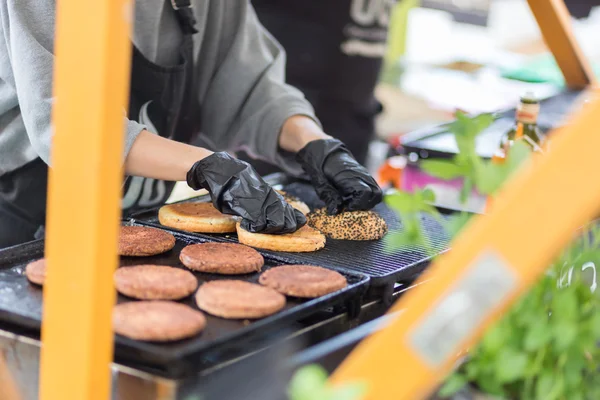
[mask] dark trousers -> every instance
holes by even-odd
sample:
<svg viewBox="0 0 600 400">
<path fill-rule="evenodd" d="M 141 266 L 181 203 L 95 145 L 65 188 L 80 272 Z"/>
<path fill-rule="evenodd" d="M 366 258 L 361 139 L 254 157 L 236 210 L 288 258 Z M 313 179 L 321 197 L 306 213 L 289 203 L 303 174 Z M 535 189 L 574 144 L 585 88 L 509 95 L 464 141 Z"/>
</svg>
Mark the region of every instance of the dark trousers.
<svg viewBox="0 0 600 400">
<path fill-rule="evenodd" d="M 596 6 L 600 6 L 600 0 L 565 0 L 565 3 L 571 15 L 576 18 L 580 19 L 589 17 L 591 10 Z"/>
<path fill-rule="evenodd" d="M 47 165 L 39 158 L 7 174 L 0 176 L 0 249 L 40 238 L 43 236 L 43 228 L 45 224 L 47 185 Z"/>
</svg>

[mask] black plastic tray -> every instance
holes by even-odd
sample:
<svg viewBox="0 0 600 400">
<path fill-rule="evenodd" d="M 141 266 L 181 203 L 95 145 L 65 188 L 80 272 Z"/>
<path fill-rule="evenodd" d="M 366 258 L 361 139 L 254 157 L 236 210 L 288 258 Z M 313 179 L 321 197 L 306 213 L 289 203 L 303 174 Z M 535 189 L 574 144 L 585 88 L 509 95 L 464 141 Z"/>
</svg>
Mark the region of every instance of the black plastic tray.
<svg viewBox="0 0 600 400">
<path fill-rule="evenodd" d="M 349 241 L 328 239 L 325 248 L 314 253 L 294 253 L 262 251 L 273 258 L 286 263 L 293 263 L 312 264 L 329 267 L 342 267 L 348 270 L 366 275 L 371 278 L 371 286 L 393 289 L 393 283 L 405 280 L 411 280 L 427 266 L 432 257 L 417 249 L 386 252 L 383 240 L 373 241 Z M 313 188 L 306 182 L 290 179 L 281 174 L 277 174 L 269 177 L 269 181 L 276 187 L 300 198 L 313 209 L 323 205 Z M 422 224 L 430 240 L 435 255 L 448 250 L 448 238 L 442 226 L 432 218 L 424 214 L 421 218 Z M 399 218 L 387 205 L 381 204 L 374 208 L 386 221 L 391 232 L 400 231 L 404 228 Z M 150 226 L 159 227 L 178 232 L 178 230 L 164 227 L 158 222 L 158 208 L 133 215 L 132 218 L 138 223 Z M 237 234 L 199 234 L 189 233 L 195 237 L 225 242 L 237 242 Z M 201 196 L 185 201 L 209 201 L 209 196 Z"/>
<path fill-rule="evenodd" d="M 264 319 L 249 321 L 223 319 L 207 315 L 207 326 L 201 334 L 189 339 L 165 344 L 136 341 L 117 335 L 115 343 L 115 360 L 122 363 L 165 376 L 176 377 L 193 374 L 217 364 L 248 354 L 269 343 L 273 337 L 287 331 L 294 331 L 294 322 L 332 307 L 356 310 L 368 286 L 369 277 L 342 269 L 334 268 L 348 279 L 348 286 L 344 289 L 316 299 L 306 300 L 288 297 L 286 307 L 280 312 Z M 18 327 L 39 332 L 41 325 L 42 289 L 29 283 L 23 273 L 26 263 L 43 257 L 44 241 L 38 241 L 0 251 L 0 321 Z M 179 252 L 186 244 L 205 242 L 204 238 L 174 232 L 177 242 L 174 249 L 161 255 L 141 258 L 121 257 L 121 265 L 151 264 L 168 265 L 184 268 L 178 260 Z M 226 277 L 212 274 L 194 273 L 200 282 L 220 279 L 236 279 L 253 282 L 257 281 L 259 273 Z M 264 254 L 265 260 L 264 270 L 284 264 L 279 260 Z M 192 295 L 181 302 L 197 309 Z M 124 296 L 119 296 L 117 302 L 132 301 Z"/>
</svg>

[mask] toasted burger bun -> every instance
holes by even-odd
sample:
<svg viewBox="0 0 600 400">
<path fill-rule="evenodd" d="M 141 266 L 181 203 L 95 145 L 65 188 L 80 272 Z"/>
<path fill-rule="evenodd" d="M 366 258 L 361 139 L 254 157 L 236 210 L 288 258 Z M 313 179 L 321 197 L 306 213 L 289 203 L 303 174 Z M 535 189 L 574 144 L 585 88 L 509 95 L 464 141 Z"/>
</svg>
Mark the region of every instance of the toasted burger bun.
<svg viewBox="0 0 600 400">
<path fill-rule="evenodd" d="M 388 228 L 384 219 L 376 213 L 372 211 L 349 211 L 334 215 L 328 215 L 325 208 L 321 208 L 307 215 L 308 225 L 318 230 L 330 238 L 334 239 L 363 241 L 381 239 L 387 232 Z"/>
<path fill-rule="evenodd" d="M 287 203 L 291 205 L 294 208 L 306 215 L 306 214 L 310 213 L 310 209 L 307 204 L 303 202 L 298 198 L 285 192 L 280 190 L 276 190 L 277 192 L 283 196 Z"/>
<path fill-rule="evenodd" d="M 158 217 L 161 224 L 176 229 L 190 232 L 203 233 L 230 233 L 235 232 L 235 225 L 239 218 L 235 216 L 223 214 L 216 209 L 210 202 L 194 203 L 189 203 L 181 203 L 165 205 L 159 209 Z"/>
<path fill-rule="evenodd" d="M 312 228 L 306 225 L 301 228 L 297 231 L 293 233 L 277 235 L 273 234 L 250 233 L 242 228 L 238 222 L 237 229 L 238 239 L 240 243 L 253 247 L 274 251 L 291 252 L 312 252 L 322 249 L 325 245 L 326 240 L 324 235 Z"/>
</svg>

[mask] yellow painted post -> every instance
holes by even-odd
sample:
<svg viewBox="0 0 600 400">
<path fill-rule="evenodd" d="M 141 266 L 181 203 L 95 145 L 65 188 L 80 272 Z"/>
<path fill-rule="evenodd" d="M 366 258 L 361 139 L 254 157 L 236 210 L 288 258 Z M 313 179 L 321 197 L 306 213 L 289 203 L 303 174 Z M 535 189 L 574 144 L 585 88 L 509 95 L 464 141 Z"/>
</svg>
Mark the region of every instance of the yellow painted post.
<svg viewBox="0 0 600 400">
<path fill-rule="evenodd" d="M 112 274 L 117 265 L 117 242 L 120 213 L 124 116 L 128 95 L 131 46 L 129 39 L 133 3 L 129 0 L 107 0 L 97 1 L 59 0 L 57 4 L 54 80 L 55 100 L 53 119 L 55 133 L 52 151 L 52 169 L 50 173 L 46 245 L 48 277 L 44 290 L 44 313 L 42 335 L 40 398 L 44 400 L 108 400 L 110 391 L 110 364 L 113 350 L 111 312 L 115 299 Z"/>
<path fill-rule="evenodd" d="M 545 41 L 548 47 L 554 56 L 556 61 L 562 72 L 568 87 L 578 89 L 582 89 L 595 82 L 594 72 L 591 66 L 585 57 L 575 38 L 571 24 L 571 18 L 567 8 L 563 0 L 528 0 L 528 3 L 535 17 Z"/>
<path fill-rule="evenodd" d="M 499 318 L 519 294 L 531 286 L 561 249 L 572 239 L 576 230 L 595 216 L 600 208 L 600 184 L 588 180 L 589 172 L 598 169 L 597 149 L 600 142 L 596 129 L 600 124 L 600 95 L 596 92 L 594 101 L 582 110 L 581 115 L 554 137 L 550 150 L 523 167 L 501 192 L 491 214 L 476 218 L 454 242 L 451 251 L 439 257 L 420 278 L 420 282 L 430 280 L 426 285 L 421 285 L 404 295 L 390 311 L 404 310 L 400 316 L 384 329 L 361 343 L 332 375 L 332 384 L 363 379 L 368 385 L 367 400 L 414 400 L 424 398 L 452 368 L 458 353 L 476 343 L 488 326 Z"/>
</svg>

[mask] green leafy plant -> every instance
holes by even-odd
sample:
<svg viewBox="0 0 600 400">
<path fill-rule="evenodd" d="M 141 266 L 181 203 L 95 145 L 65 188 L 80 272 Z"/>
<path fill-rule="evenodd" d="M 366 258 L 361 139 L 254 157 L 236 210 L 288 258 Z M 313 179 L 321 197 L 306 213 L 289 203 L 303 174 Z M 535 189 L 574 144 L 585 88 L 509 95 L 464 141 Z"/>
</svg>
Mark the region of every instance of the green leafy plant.
<svg viewBox="0 0 600 400">
<path fill-rule="evenodd" d="M 384 202 L 399 215 L 403 224 L 403 230 L 399 232 L 392 232 L 385 237 L 386 247 L 387 251 L 393 251 L 401 248 L 418 246 L 428 252 L 432 251 L 431 247 L 421 224 L 421 214 L 429 214 L 441 222 L 443 220 L 439 212 L 432 204 L 435 200 L 435 194 L 429 189 L 423 190 L 416 190 L 411 193 L 405 192 L 399 192 L 385 197 Z"/>
<path fill-rule="evenodd" d="M 531 153 L 530 147 L 521 142 L 515 143 L 504 163 L 497 163 L 481 158 L 476 151 L 476 139 L 478 135 L 491 125 L 494 119 L 491 114 L 483 114 L 471 117 L 461 112 L 457 112 L 455 121 L 449 125 L 449 131 L 453 133 L 459 152 L 450 160 L 431 159 L 422 161 L 420 167 L 430 175 L 446 180 L 450 180 L 459 178 L 463 180 L 463 185 L 460 192 L 460 202 L 465 203 L 474 187 L 482 194 L 494 195 L 508 179 L 529 157 Z M 425 214 L 435 218 L 444 228 L 450 237 L 454 237 L 469 221 L 471 214 L 463 212 L 443 218 L 438 211 L 432 204 L 435 200 L 435 194 L 430 189 L 422 189 L 411 192 L 398 192 L 386 196 L 385 203 L 399 215 L 404 226 L 402 232 L 396 232 L 386 236 L 386 248 L 391 251 L 408 247 L 421 248 L 431 253 L 432 249 L 422 227 L 421 216 Z"/>
<path fill-rule="evenodd" d="M 326 370 L 318 365 L 312 364 L 301 368 L 295 373 L 291 381 L 288 392 L 290 400 L 358 400 L 364 397 L 366 393 L 366 386 L 361 383 L 350 383 L 343 385 L 332 387 L 327 384 L 328 375 Z"/>
<path fill-rule="evenodd" d="M 498 399 L 551 400 L 600 400 L 600 379 L 598 375 L 600 364 L 600 290 L 597 290 L 596 265 L 600 265 L 600 224 L 591 224 L 582 232 L 550 267 L 548 271 L 470 351 L 465 362 L 447 379 L 437 395 L 448 397 L 465 388 L 472 388 Z M 427 173 L 442 179 L 463 179 L 460 199 L 464 203 L 474 187 L 481 194 L 495 195 L 515 171 L 529 158 L 531 151 L 527 145 L 516 141 L 503 164 L 481 159 L 476 153 L 475 139 L 494 119 L 486 114 L 470 118 L 458 112 L 457 119 L 450 127 L 460 152 L 450 160 L 427 160 L 421 165 Z M 463 212 L 443 218 L 434 206 L 435 196 L 431 190 L 423 189 L 409 193 L 399 192 L 386 196 L 385 203 L 399 214 L 404 226 L 403 233 L 392 233 L 386 238 L 388 251 L 415 245 L 430 251 L 429 242 L 421 224 L 423 214 L 431 216 L 440 222 L 450 237 L 455 237 L 469 221 L 471 215 Z M 297 373 L 290 388 L 291 400 L 348 400 L 361 398 L 365 388 L 360 385 L 351 385 L 337 392 L 325 385 L 327 374 L 316 366 Z"/>
<path fill-rule="evenodd" d="M 459 152 L 450 160 L 423 160 L 420 166 L 427 173 L 438 178 L 447 180 L 459 178 L 463 179 L 463 184 L 460 194 L 460 199 L 464 204 L 473 188 L 477 189 L 480 193 L 488 195 L 496 194 L 499 189 L 516 169 L 530 156 L 531 151 L 528 145 L 521 141 L 515 142 L 505 162 L 497 163 L 490 160 L 485 160 L 479 156 L 476 150 L 476 137 L 493 122 L 493 116 L 489 114 L 483 114 L 470 118 L 463 113 L 457 111 L 455 120 L 448 129 L 453 133 Z"/>
<path fill-rule="evenodd" d="M 484 162 L 477 153 L 476 148 L 476 137 L 484 130 L 491 125 L 494 119 L 491 114 L 482 114 L 471 118 L 461 112 L 457 112 L 455 121 L 449 125 L 449 131 L 453 133 L 456 144 L 459 152 L 450 160 L 423 160 L 420 165 L 423 170 L 431 175 L 447 180 L 459 178 L 462 178 L 463 184 L 460 194 L 460 198 L 461 202 L 465 202 L 472 191 L 473 187 L 478 187 L 482 178 L 480 171 Z"/>
<path fill-rule="evenodd" d="M 600 265 L 600 224 L 594 224 L 586 228 L 581 236 L 570 245 L 552 265 L 545 276 L 509 310 L 503 319 L 486 333 L 479 344 L 469 352 L 468 358 L 456 372 L 449 376 L 438 394 L 442 396 L 449 396 L 466 387 L 474 388 L 496 398 L 548 400 L 559 399 L 600 399 L 600 379 L 598 373 L 600 354 L 598 343 L 600 336 L 600 296 L 594 293 L 597 285 L 596 265 Z M 447 180 L 459 178 L 464 180 L 459 199 L 464 203 L 474 187 L 481 194 L 496 195 L 506 181 L 532 154 L 528 145 L 516 141 L 503 164 L 481 159 L 476 153 L 475 140 L 478 134 L 490 125 L 493 119 L 489 114 L 470 118 L 458 112 L 457 119 L 450 127 L 460 152 L 450 160 L 428 160 L 422 162 L 422 168 L 431 175 Z M 425 189 L 411 194 L 403 193 L 394 194 L 386 198 L 386 203 L 398 212 L 408 232 L 402 235 L 390 235 L 388 245 L 390 249 L 407 246 L 423 246 L 427 239 L 420 225 L 420 214 L 426 213 L 440 219 L 439 213 L 429 205 L 434 202 L 434 195 Z M 441 220 L 448 235 L 453 238 L 467 225 L 471 215 L 463 212 Z"/>
<path fill-rule="evenodd" d="M 468 360 L 454 373 L 449 377 L 440 391 L 440 396 L 450 396 L 470 383 L 482 391 L 503 399 L 524 399 L 547 400 L 572 399 L 591 400 L 600 398 L 600 379 L 597 374 L 600 363 L 600 348 L 597 343 L 600 336 L 600 297 L 594 291 L 596 285 L 595 268 L 592 276 L 586 276 L 586 265 L 593 261 L 600 262 L 600 239 L 596 226 L 585 231 L 585 235 L 568 247 L 533 288 L 515 304 L 507 314 L 485 334 L 480 343 L 469 352 Z"/>
</svg>

